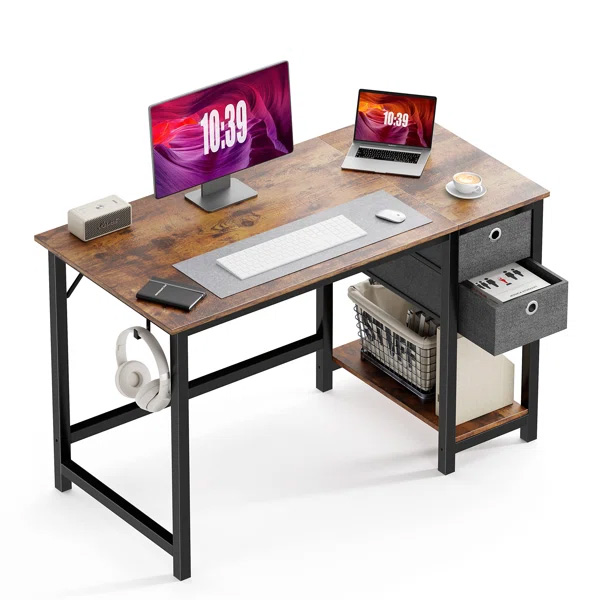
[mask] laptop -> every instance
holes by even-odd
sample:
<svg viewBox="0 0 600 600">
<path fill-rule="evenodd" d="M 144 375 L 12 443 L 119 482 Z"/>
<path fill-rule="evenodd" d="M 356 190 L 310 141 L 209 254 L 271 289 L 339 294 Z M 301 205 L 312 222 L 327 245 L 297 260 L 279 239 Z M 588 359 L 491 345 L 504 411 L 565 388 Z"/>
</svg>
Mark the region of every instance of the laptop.
<svg viewBox="0 0 600 600">
<path fill-rule="evenodd" d="M 342 165 L 343 169 L 419 177 L 422 173 L 431 151 L 437 98 L 432 96 L 394 93 L 363 89 L 359 90 L 353 143 Z"/>
</svg>

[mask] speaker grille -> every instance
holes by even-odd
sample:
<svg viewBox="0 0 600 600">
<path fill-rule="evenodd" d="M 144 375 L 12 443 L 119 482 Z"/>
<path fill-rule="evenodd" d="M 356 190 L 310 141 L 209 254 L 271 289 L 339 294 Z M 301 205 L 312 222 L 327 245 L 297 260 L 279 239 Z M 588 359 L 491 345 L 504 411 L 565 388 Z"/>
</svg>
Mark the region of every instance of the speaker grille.
<svg viewBox="0 0 600 600">
<path fill-rule="evenodd" d="M 85 239 L 89 240 L 125 227 L 131 224 L 131 211 L 130 207 L 125 207 L 107 215 L 94 218 L 85 223 Z"/>
</svg>

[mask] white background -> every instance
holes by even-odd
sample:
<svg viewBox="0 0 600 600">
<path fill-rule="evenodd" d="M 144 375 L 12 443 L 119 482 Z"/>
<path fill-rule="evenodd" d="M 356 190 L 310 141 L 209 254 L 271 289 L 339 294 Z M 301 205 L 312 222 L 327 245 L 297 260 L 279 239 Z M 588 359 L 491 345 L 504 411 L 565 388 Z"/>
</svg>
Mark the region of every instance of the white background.
<svg viewBox="0 0 600 600">
<path fill-rule="evenodd" d="M 342 2 L 170 2 L 19 2 L 2 8 L 1 64 L 2 266 L 2 343 L 3 354 L 1 591 L 7 597 L 99 596 L 274 599 L 546 596 L 551 593 L 580 597 L 597 583 L 598 491 L 597 281 L 600 213 L 598 209 L 597 27 L 586 2 Z M 191 405 L 192 579 L 180 584 L 172 578 L 170 557 L 77 488 L 62 495 L 53 489 L 49 331 L 46 252 L 32 240 L 34 234 L 63 224 L 69 208 L 115 193 L 129 201 L 152 193 L 147 105 L 284 59 L 290 60 L 295 140 L 299 142 L 352 123 L 359 86 L 438 95 L 438 122 L 553 192 L 545 209 L 544 264 L 570 280 L 569 330 L 541 342 L 539 440 L 527 446 L 515 432 L 457 456 L 457 473 L 445 478 L 436 471 L 436 433 L 347 373 L 336 371 L 333 391 L 322 395 L 314 389 L 314 361 L 311 356 L 194 400 Z M 73 458 L 170 529 L 170 470 L 169 415 L 167 411 L 75 445 Z M 114 387 L 114 341 L 119 331 L 143 320 L 85 279 L 69 302 L 69 339 L 73 422 L 124 403 Z M 315 298 L 310 294 L 191 338 L 192 377 L 313 332 Z M 351 341 L 356 336 L 346 280 L 335 287 L 335 344 Z"/>
</svg>

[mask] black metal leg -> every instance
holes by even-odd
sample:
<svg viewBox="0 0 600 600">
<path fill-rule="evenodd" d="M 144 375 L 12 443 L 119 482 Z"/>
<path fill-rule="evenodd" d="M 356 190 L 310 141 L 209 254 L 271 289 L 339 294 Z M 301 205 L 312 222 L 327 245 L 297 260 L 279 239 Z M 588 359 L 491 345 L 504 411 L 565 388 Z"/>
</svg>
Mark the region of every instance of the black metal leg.
<svg viewBox="0 0 600 600">
<path fill-rule="evenodd" d="M 189 390 L 188 367 L 188 336 L 183 333 L 171 336 L 170 341 L 171 376 L 171 422 L 172 466 L 173 522 L 173 560 L 174 576 L 181 581 L 191 576 L 190 506 L 189 422 Z"/>
<path fill-rule="evenodd" d="M 531 442 L 537 438 L 538 398 L 539 370 L 539 356 L 540 342 L 536 341 L 523 347 L 522 358 L 522 381 L 521 404 L 528 409 L 527 422 L 521 429 L 520 434 L 521 439 L 527 442 Z"/>
<path fill-rule="evenodd" d="M 525 441 L 529 442 L 537 439 L 539 368 L 540 341 L 536 341 L 523 347 L 522 354 L 522 375 L 521 404 L 528 409 L 527 423 L 521 428 L 520 437 Z M 537 262 L 542 262 L 543 220 L 543 200 L 537 203 L 532 210 L 532 233 L 531 256 Z"/>
<path fill-rule="evenodd" d="M 71 482 L 61 474 L 61 466 L 71 458 L 69 387 L 67 310 L 66 263 L 49 251 L 49 282 L 50 304 L 51 342 L 53 416 L 55 488 L 62 492 L 72 488 Z"/>
<path fill-rule="evenodd" d="M 317 308 L 316 312 L 317 328 L 317 335 L 323 339 L 323 349 L 316 351 L 316 386 L 320 391 L 325 392 L 332 389 L 333 381 L 332 375 L 334 368 L 332 354 L 333 286 L 333 284 L 328 284 L 316 289 L 317 298 Z"/>
<path fill-rule="evenodd" d="M 458 303 L 458 233 L 451 233 L 445 247 L 442 268 L 442 303 L 440 333 L 440 354 L 437 358 L 440 362 L 440 382 L 438 469 L 442 473 L 446 475 L 455 471 L 456 435 L 456 380 L 457 358 L 457 325 Z"/>
</svg>

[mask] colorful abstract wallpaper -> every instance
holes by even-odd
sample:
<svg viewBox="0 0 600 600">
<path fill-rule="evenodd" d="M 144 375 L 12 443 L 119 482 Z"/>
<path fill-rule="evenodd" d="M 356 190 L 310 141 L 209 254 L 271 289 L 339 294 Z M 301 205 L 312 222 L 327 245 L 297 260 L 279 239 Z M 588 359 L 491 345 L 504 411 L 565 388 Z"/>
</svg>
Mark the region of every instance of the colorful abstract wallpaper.
<svg viewBox="0 0 600 600">
<path fill-rule="evenodd" d="M 431 147 L 433 132 L 436 100 L 432 97 L 423 97 L 360 91 L 355 130 L 355 140 L 378 143 L 395 144 L 427 148 Z"/>
<path fill-rule="evenodd" d="M 152 150 L 156 198 L 160 198 L 201 184 L 292 152 L 293 142 L 288 62 L 280 64 L 177 98 L 150 107 Z"/>
</svg>

